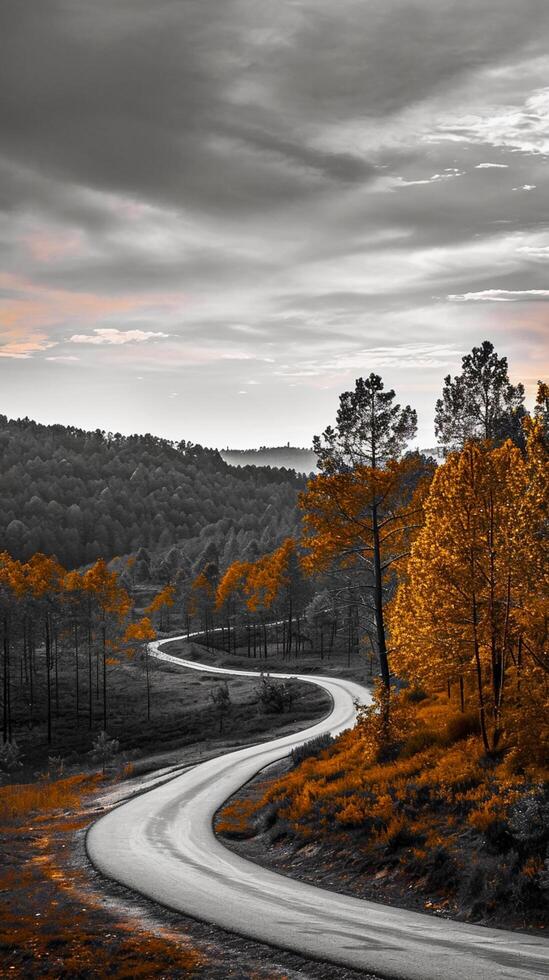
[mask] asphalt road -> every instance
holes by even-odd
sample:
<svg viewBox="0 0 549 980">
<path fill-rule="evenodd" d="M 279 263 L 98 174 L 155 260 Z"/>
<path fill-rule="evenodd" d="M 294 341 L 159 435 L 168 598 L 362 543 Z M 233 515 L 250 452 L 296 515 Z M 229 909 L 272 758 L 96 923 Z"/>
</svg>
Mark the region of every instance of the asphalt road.
<svg viewBox="0 0 549 980">
<path fill-rule="evenodd" d="M 293 747 L 324 732 L 337 733 L 354 724 L 354 701 L 368 702 L 368 690 L 350 681 L 324 677 L 299 676 L 324 688 L 333 698 L 333 711 L 324 720 L 301 732 L 211 759 L 119 806 L 97 821 L 87 834 L 87 851 L 98 871 L 162 905 L 245 936 L 316 959 L 403 980 L 538 980 L 549 977 L 549 941 L 537 936 L 464 924 L 353 898 L 293 880 L 255 865 L 226 849 L 212 832 L 212 817 L 225 800 L 264 767 L 287 755 Z M 151 644 L 152 655 L 203 672 L 246 675 L 256 672 L 225 670 L 170 656 L 160 649 L 170 641 Z M 282 679 L 300 675 L 276 674 Z"/>
</svg>

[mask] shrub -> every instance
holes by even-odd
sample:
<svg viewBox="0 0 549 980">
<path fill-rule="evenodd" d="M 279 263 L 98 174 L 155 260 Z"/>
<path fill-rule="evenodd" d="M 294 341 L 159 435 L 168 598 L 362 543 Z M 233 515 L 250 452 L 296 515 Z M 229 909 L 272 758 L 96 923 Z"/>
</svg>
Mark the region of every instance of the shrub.
<svg viewBox="0 0 549 980">
<path fill-rule="evenodd" d="M 93 740 L 90 755 L 93 760 L 101 763 L 103 774 L 105 773 L 106 766 L 113 761 L 114 757 L 119 750 L 119 741 L 115 739 L 110 739 L 108 735 L 105 731 L 101 731 L 97 737 Z"/>
<path fill-rule="evenodd" d="M 406 698 L 408 702 L 415 703 L 419 703 L 426 700 L 430 696 L 420 687 L 415 687 L 410 689 L 406 693 Z"/>
<path fill-rule="evenodd" d="M 446 891 L 455 887 L 459 879 L 458 869 L 455 860 L 447 849 L 443 846 L 439 845 L 428 853 L 426 863 L 427 868 L 426 883 L 427 888 L 440 891 Z"/>
<path fill-rule="evenodd" d="M 269 676 L 262 675 L 260 682 L 259 697 L 258 697 L 260 709 L 266 713 L 281 713 L 287 708 L 291 708 L 292 698 L 291 691 L 289 685 L 285 683 L 272 680 Z"/>
<path fill-rule="evenodd" d="M 223 835 L 237 839 L 244 839 L 253 836 L 255 832 L 254 827 L 252 822 L 252 818 L 258 805 L 248 800 L 237 800 L 231 803 L 222 810 L 216 825 L 216 830 Z"/>
<path fill-rule="evenodd" d="M 220 735 L 223 729 L 223 720 L 225 715 L 230 711 L 231 705 L 231 701 L 229 689 L 227 684 L 224 680 L 222 683 L 213 689 L 210 693 L 210 699 L 218 716 L 219 728 Z"/>
<path fill-rule="evenodd" d="M 508 816 L 508 824 L 511 832 L 521 852 L 529 854 L 536 853 L 544 853 L 546 845 L 549 844 L 549 800 L 545 792 L 528 796 L 517 802 L 511 807 Z"/>
<path fill-rule="evenodd" d="M 391 854 L 402 848 L 415 846 L 424 842 L 425 836 L 412 828 L 410 824 L 403 815 L 397 815 L 392 817 L 386 829 L 380 836 L 380 840 L 385 846 L 386 853 Z"/>
<path fill-rule="evenodd" d="M 488 825 L 484 833 L 486 844 L 489 850 L 497 854 L 505 854 L 511 850 L 515 842 L 509 831 L 507 824 L 504 820 L 495 820 Z"/>
<path fill-rule="evenodd" d="M 439 738 L 436 732 L 426 729 L 421 729 L 406 739 L 399 753 L 401 758 L 409 758 L 439 742 Z"/>
<path fill-rule="evenodd" d="M 445 730 L 446 738 L 449 743 L 456 742 L 480 733 L 480 725 L 477 711 L 467 711 L 469 712 L 459 713 L 452 716 L 448 719 Z"/>
<path fill-rule="evenodd" d="M 0 772 L 10 773 L 22 767 L 22 755 L 17 743 L 14 739 L 13 741 L 4 743 L 0 748 Z"/>
<path fill-rule="evenodd" d="M 318 756 L 324 750 L 330 747 L 336 740 L 328 732 L 303 743 L 292 750 L 291 755 L 292 763 L 296 766 L 306 759 L 312 756 Z"/>
</svg>

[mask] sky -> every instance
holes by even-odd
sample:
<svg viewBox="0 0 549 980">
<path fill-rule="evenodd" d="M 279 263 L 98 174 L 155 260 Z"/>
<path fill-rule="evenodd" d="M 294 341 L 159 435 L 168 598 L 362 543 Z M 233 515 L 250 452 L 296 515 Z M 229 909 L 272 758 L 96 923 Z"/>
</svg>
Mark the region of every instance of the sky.
<svg viewBox="0 0 549 980">
<path fill-rule="evenodd" d="M 339 394 L 372 370 L 419 412 L 418 444 L 432 447 L 434 404 L 445 375 L 459 373 L 462 355 L 487 338 L 508 358 L 511 378 L 525 382 L 531 403 L 536 381 L 549 370 L 549 2 L 542 0 L 154 0 L 3 0 L 0 12 L 0 409 L 3 414 L 127 433 L 145 431 L 213 446 L 306 445 L 335 418 Z"/>
</svg>

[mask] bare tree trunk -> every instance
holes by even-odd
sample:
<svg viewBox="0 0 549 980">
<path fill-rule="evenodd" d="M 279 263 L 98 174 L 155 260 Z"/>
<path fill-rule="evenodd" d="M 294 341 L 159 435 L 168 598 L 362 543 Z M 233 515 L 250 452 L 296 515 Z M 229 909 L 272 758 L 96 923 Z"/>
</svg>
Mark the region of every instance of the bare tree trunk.
<svg viewBox="0 0 549 980">
<path fill-rule="evenodd" d="M 9 698 L 10 680 L 9 647 L 9 634 L 8 619 L 5 615 L 3 625 L 3 723 L 2 727 L 3 735 L 3 743 L 11 741 L 10 696 Z"/>
<path fill-rule="evenodd" d="M 47 709 L 47 738 L 48 744 L 51 744 L 52 738 L 52 721 L 51 676 L 51 640 L 49 616 L 46 614 L 45 623 L 45 643 L 46 665 L 46 669 Z"/>
<path fill-rule="evenodd" d="M 88 625 L 87 637 L 88 659 L 88 697 L 89 701 L 88 710 L 88 725 L 90 731 L 93 727 L 93 683 L 92 660 L 92 651 L 91 628 L 90 622 Z"/>
<path fill-rule="evenodd" d="M 106 627 L 104 622 L 102 628 L 102 657 L 103 679 L 103 730 L 107 732 L 107 679 L 106 656 Z"/>
<path fill-rule="evenodd" d="M 149 649 L 148 642 L 145 646 L 145 663 L 146 681 L 147 703 L 147 720 L 150 721 L 150 709 L 151 705 L 150 692 L 149 660 Z"/>
<path fill-rule="evenodd" d="M 372 510 L 372 523 L 374 547 L 374 604 L 379 662 L 382 682 L 387 692 L 390 693 L 390 675 L 386 643 L 383 602 L 383 579 L 381 563 L 381 555 L 379 529 L 377 509 L 377 504 L 374 499 Z"/>
</svg>

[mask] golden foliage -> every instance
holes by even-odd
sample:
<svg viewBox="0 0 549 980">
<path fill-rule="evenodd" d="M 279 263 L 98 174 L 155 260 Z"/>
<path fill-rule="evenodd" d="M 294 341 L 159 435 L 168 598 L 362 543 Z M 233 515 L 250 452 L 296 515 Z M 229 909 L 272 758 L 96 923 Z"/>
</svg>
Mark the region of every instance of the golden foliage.
<svg viewBox="0 0 549 980">
<path fill-rule="evenodd" d="M 528 424 L 528 451 L 526 456 L 510 441 L 495 449 L 488 443 L 469 443 L 461 453 L 453 453 L 435 475 L 425 507 L 425 523 L 414 543 L 404 578 L 391 607 L 389 620 L 393 649 L 393 661 L 400 673 L 432 692 L 443 682 L 470 678 L 475 681 L 477 705 L 485 748 L 510 747 L 524 737 L 526 717 L 535 703 L 538 725 L 534 740 L 549 736 L 546 707 L 547 627 L 549 608 L 549 572 L 546 556 L 546 526 L 548 491 L 548 464 L 537 421 Z"/>
</svg>

